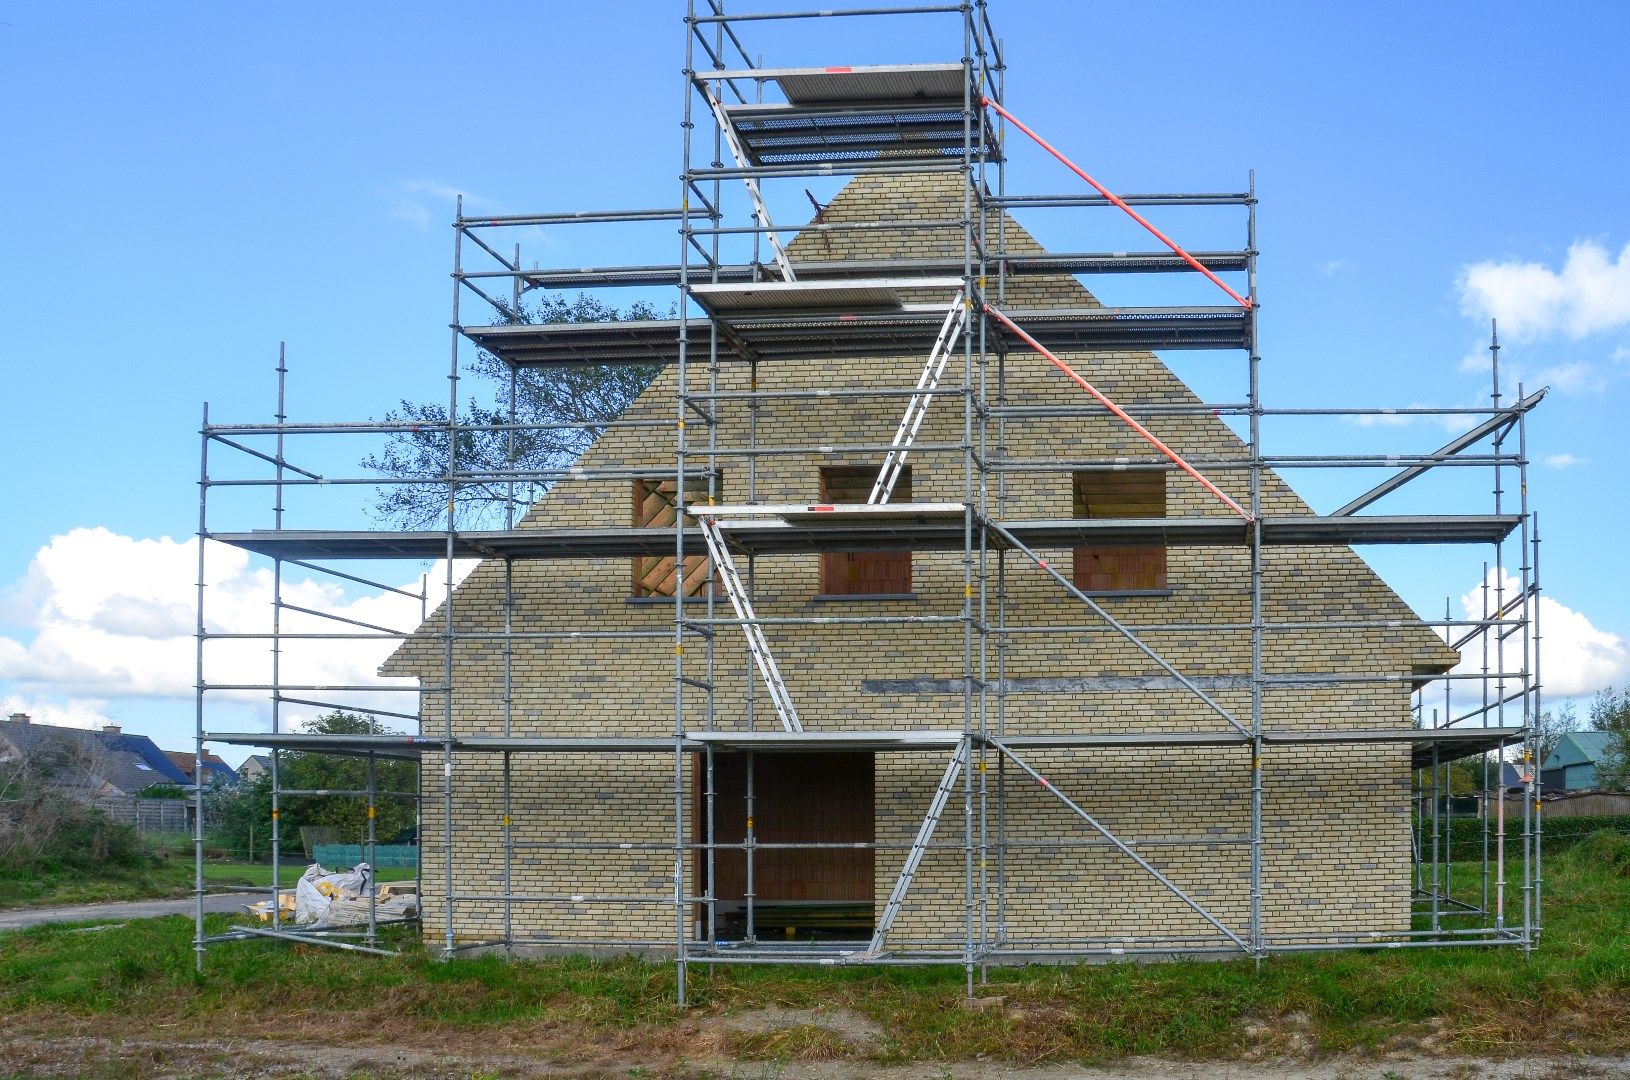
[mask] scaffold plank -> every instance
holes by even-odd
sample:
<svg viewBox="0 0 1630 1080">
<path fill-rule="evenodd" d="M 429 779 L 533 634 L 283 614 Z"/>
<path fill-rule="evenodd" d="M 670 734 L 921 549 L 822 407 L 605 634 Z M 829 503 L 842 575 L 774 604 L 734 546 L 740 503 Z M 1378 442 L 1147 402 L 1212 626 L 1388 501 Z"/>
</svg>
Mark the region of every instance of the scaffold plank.
<svg viewBox="0 0 1630 1080">
<path fill-rule="evenodd" d="M 730 337 L 720 341 L 720 360 L 736 362 L 752 359 L 769 361 L 923 355 L 932 347 L 944 316 L 944 304 L 908 304 L 891 311 L 820 313 L 789 311 L 732 316 Z M 1246 311 L 1227 307 L 1106 308 L 1085 306 L 1065 309 L 1012 309 L 1005 312 L 1045 347 L 1066 351 L 1130 349 L 1151 351 L 1247 349 L 1251 325 Z M 478 346 L 517 366 L 592 364 L 668 364 L 677 362 L 681 333 L 694 356 L 706 357 L 711 331 L 705 318 L 595 323 L 515 324 L 461 327 L 461 332 Z M 991 332 L 1013 346 L 1020 339 L 993 326 Z"/>
<path fill-rule="evenodd" d="M 962 551 L 964 507 L 959 503 L 892 503 L 869 507 L 864 504 L 835 505 L 828 511 L 810 505 L 743 507 L 741 516 L 720 523 L 732 544 L 742 550 L 765 555 L 852 550 Z M 1266 546 L 1297 546 L 1492 543 L 1510 534 L 1520 521 L 1519 515 L 1434 515 L 1381 517 L 1265 517 L 1261 523 Z M 1088 545 L 1242 546 L 1249 542 L 1248 526 L 1240 520 L 1219 516 L 1152 519 L 1075 519 L 1004 522 L 1000 523 L 1031 548 L 1063 548 Z M 462 532 L 453 534 L 453 557 L 534 559 L 607 558 L 670 554 L 674 548 L 674 532 L 666 529 L 586 528 Z M 213 540 L 266 556 L 285 559 L 437 559 L 447 555 L 447 532 L 267 530 L 210 533 Z M 685 532 L 687 547 L 702 545 L 700 529 Z M 713 507 L 708 511 L 722 519 L 727 508 Z"/>
<path fill-rule="evenodd" d="M 1186 272 L 1192 269 L 1182 258 L 1166 252 L 1100 252 L 1007 254 L 993 251 L 989 261 L 993 268 L 998 265 L 1010 276 L 1049 274 L 1110 274 Z M 600 286 L 678 286 L 682 268 L 676 264 L 661 265 L 547 268 L 519 273 L 527 288 L 561 289 Z M 946 277 L 961 273 L 965 263 L 959 258 L 798 262 L 799 281 L 860 277 L 911 276 L 911 288 L 922 284 L 917 278 Z M 764 266 L 733 262 L 713 268 L 688 267 L 690 281 L 737 283 L 761 280 Z M 1193 256 L 1213 271 L 1246 270 L 1249 254 L 1238 251 L 1196 251 Z M 495 270 L 493 276 L 511 276 Z M 819 225 L 808 227 L 821 232 Z"/>
<path fill-rule="evenodd" d="M 909 289 L 936 289 L 948 293 L 961 289 L 962 279 L 955 277 L 912 278 L 885 277 L 782 282 L 704 283 L 691 286 L 691 293 L 703 307 L 716 315 L 729 315 L 745 312 L 840 312 L 845 314 L 868 310 L 898 312 L 903 308 L 901 293 Z"/>
</svg>

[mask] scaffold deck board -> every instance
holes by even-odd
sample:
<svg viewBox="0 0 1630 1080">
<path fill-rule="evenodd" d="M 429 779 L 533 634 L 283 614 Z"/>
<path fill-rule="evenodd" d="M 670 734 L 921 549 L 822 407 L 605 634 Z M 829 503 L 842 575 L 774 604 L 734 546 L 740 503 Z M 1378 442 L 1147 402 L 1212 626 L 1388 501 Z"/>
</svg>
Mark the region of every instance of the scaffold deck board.
<svg viewBox="0 0 1630 1080">
<path fill-rule="evenodd" d="M 788 510 L 792 517 L 778 516 L 772 508 L 753 508 L 759 515 L 720 520 L 724 532 L 734 547 L 760 555 L 853 550 L 961 551 L 965 540 L 961 504 L 888 504 L 868 511 L 862 506 L 844 506 L 841 512 L 823 512 L 807 505 Z M 1508 535 L 1520 521 L 1518 515 L 1439 515 L 1399 517 L 1271 517 L 1262 519 L 1263 544 L 1312 546 L 1388 544 L 1492 543 Z M 1011 521 L 1001 523 L 1029 547 L 1065 548 L 1087 545 L 1239 546 L 1249 542 L 1249 526 L 1240 519 L 1216 517 Z M 459 532 L 451 537 L 454 558 L 560 559 L 629 557 L 672 554 L 676 538 L 672 529 L 582 528 Z M 210 539 L 266 556 L 285 559 L 438 559 L 449 553 L 447 532 L 267 530 L 211 533 Z M 703 551 L 700 529 L 686 529 L 686 549 Z"/>
<path fill-rule="evenodd" d="M 1008 275 L 1144 273 L 1192 272 L 1192 268 L 1180 256 L 1167 252 L 1089 252 L 1046 254 L 1008 254 L 994 252 L 989 261 L 993 267 L 999 263 Z M 682 270 L 677 264 L 612 267 L 559 267 L 525 272 L 521 278 L 528 288 L 555 289 L 598 286 L 678 286 Z M 943 277 L 961 274 L 965 263 L 960 258 L 797 262 L 799 281 L 860 277 L 909 277 L 912 288 L 922 284 L 917 278 Z M 738 283 L 762 280 L 765 266 L 736 263 L 720 265 L 716 272 L 696 265 L 688 268 L 690 282 Z M 1207 268 L 1217 272 L 1246 270 L 1249 256 L 1241 251 L 1191 252 Z"/>
<path fill-rule="evenodd" d="M 954 277 L 913 278 L 887 277 L 883 278 L 862 278 L 734 283 L 704 283 L 691 286 L 691 293 L 703 307 L 716 315 L 786 311 L 805 313 L 836 312 L 845 314 L 867 311 L 900 312 L 903 306 L 901 292 L 910 289 L 934 289 L 949 296 L 962 286 L 962 279 Z"/>
<path fill-rule="evenodd" d="M 942 751 L 954 748 L 965 736 L 957 729 L 909 729 L 905 730 L 689 731 L 677 743 L 681 751 L 824 752 L 841 750 L 867 752 Z M 1420 768 L 1494 750 L 1520 742 L 1528 729 L 1518 726 L 1416 729 L 1407 728 L 1264 731 L 1263 740 L 1267 746 L 1358 745 L 1408 745 L 1414 767 Z M 450 741 L 437 736 L 316 734 L 312 733 L 220 732 L 203 734 L 206 742 L 308 752 L 414 758 L 442 753 Z M 1112 751 L 1168 747 L 1177 749 L 1249 747 L 1252 739 L 1236 731 L 1147 731 L 1128 733 L 1034 733 L 1003 736 L 1000 742 L 1017 750 Z M 491 736 L 457 736 L 449 743 L 455 751 L 474 753 L 674 753 L 675 737 L 631 737 Z M 988 739 L 974 733 L 975 745 L 988 745 Z"/>
<path fill-rule="evenodd" d="M 816 162 L 841 168 L 845 164 L 962 159 L 967 134 L 960 100 L 953 103 L 933 104 L 915 102 L 816 106 L 790 104 L 738 105 L 723 109 L 750 164 L 758 166 L 786 165 Z M 974 122 L 984 125 L 983 140 L 986 161 L 999 161 L 998 143 L 982 114 Z M 973 135 L 974 155 L 978 155 L 981 136 L 976 126 Z"/>
<path fill-rule="evenodd" d="M 925 355 L 933 345 L 943 319 L 944 305 L 922 304 L 884 312 L 802 312 L 795 309 L 732 316 L 728 333 L 720 337 L 721 360 L 793 360 Z M 1151 351 L 1244 349 L 1249 346 L 1249 314 L 1236 307 L 1013 309 L 1005 312 L 1043 345 L 1061 351 L 1131 349 Z M 593 323 L 550 323 L 460 327 L 464 336 L 501 359 L 523 367 L 562 364 L 670 364 L 678 361 L 680 335 L 684 334 L 694 362 L 705 362 L 711 334 L 706 319 Z M 1018 340 L 992 323 L 991 336 L 1012 346 Z"/>
<path fill-rule="evenodd" d="M 381 757 L 417 759 L 427 752 L 441 753 L 446 744 L 445 740 L 429 736 L 319 734 L 300 732 L 206 732 L 201 737 L 207 742 L 280 750 L 307 751 L 364 756 L 371 753 Z"/>
<path fill-rule="evenodd" d="M 924 64 L 818 66 L 701 71 L 695 76 L 697 80 L 713 83 L 752 81 L 776 83 L 789 103 L 803 105 L 826 105 L 835 104 L 870 105 L 909 102 L 963 103 L 966 71 L 961 63 Z"/>
</svg>

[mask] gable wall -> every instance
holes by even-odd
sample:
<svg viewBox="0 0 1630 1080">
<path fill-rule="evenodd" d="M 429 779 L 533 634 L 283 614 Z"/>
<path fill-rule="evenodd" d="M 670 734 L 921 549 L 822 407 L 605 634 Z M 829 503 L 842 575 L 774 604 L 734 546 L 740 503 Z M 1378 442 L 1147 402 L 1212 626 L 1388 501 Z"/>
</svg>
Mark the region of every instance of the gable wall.
<svg viewBox="0 0 1630 1080">
<path fill-rule="evenodd" d="M 1408 769 L 1405 749 L 1275 750 L 1266 773 L 1265 905 L 1272 930 L 1394 928 L 1408 924 Z M 1249 906 L 1249 752 L 1162 750 L 1089 754 L 1035 753 L 1033 763 L 1108 825 L 1149 845 L 1145 855 L 1237 927 Z M 662 756 L 514 761 L 511 829 L 525 837 L 650 844 L 574 862 L 555 853 L 523 852 L 510 870 L 520 893 L 662 897 L 672 889 L 673 759 Z M 808 729 L 961 727 L 963 630 L 959 624 L 767 627 L 767 636 Z M 1453 658 L 1352 551 L 1332 548 L 1270 548 L 1264 553 L 1267 620 L 1397 619 L 1397 629 L 1269 634 L 1265 658 L 1268 674 L 1404 673 Z M 1011 637 L 1004 668 L 1015 686 L 1001 717 L 1008 732 L 1217 731 L 1223 722 L 1187 692 L 1092 681 L 1161 673 L 1124 639 L 1097 630 Z M 517 641 L 512 650 L 512 734 L 672 735 L 675 673 L 670 639 Z M 1064 850 L 1010 852 L 1006 922 L 1013 935 L 1212 932 L 1122 856 L 1097 842 Z M 635 628 L 672 634 L 673 603 L 631 603 L 629 559 L 516 563 L 514 630 Z M 818 602 L 818 555 L 757 559 L 757 610 L 765 618 L 846 615 L 959 616 L 962 607 L 962 554 L 915 553 L 913 601 Z M 1173 548 L 1169 553 L 1170 596 L 1107 599 L 1104 606 L 1125 623 L 1249 623 L 1249 555 L 1244 549 Z M 762 403 L 754 416 L 759 447 L 888 443 L 904 405 L 903 398 Z M 1407 683 L 1271 688 L 1264 697 L 1267 727 L 1409 727 Z M 879 908 L 945 763 L 890 754 L 877 763 L 877 842 Z M 497 892 L 503 827 L 497 760 L 459 759 L 456 844 L 473 892 Z M 959 797 L 929 855 L 895 937 L 960 941 L 964 871 Z M 818 465 L 879 465 L 881 453 L 803 453 L 721 458 L 722 501 L 805 502 L 818 498 Z M 1112 419 L 1009 423 L 1004 442 L 1010 459 L 1155 458 L 1139 437 Z M 551 934 L 609 939 L 673 935 L 671 906 L 584 903 L 562 918 L 548 905 L 525 905 L 511 920 Z M 500 641 L 458 643 L 454 673 L 456 733 L 502 733 L 504 652 Z M 924 358 L 761 364 L 760 390 L 911 386 Z M 1085 376 L 1118 401 L 1195 401 L 1195 397 L 1148 352 L 1067 355 Z M 826 221 L 881 216 L 865 202 L 892 191 L 892 215 L 957 216 L 961 198 L 942 178 L 858 180 L 826 211 Z M 528 515 L 523 528 L 629 524 L 629 481 L 563 482 Z M 1034 567 L 1016 557 L 1007 564 L 1008 625 L 1094 627 L 1093 615 Z M 1183 630 L 1148 634 L 1148 641 L 1191 677 L 1248 675 L 1248 632 Z M 1035 845 L 1092 839 L 1055 799 L 1007 770 L 1009 841 Z M 777 724 L 761 686 L 751 695 L 741 636 L 722 626 L 712 671 L 718 727 L 744 728 L 750 698 L 758 726 Z M 960 253 L 960 239 L 878 232 L 800 236 L 792 259 Z M 1072 515 L 1068 472 L 1009 475 L 1002 486 L 998 516 L 1038 520 Z M 672 428 L 615 430 L 584 454 L 581 465 L 673 467 Z M 1001 373 L 1008 403 L 1081 403 L 1082 392 L 1038 357 L 1013 352 Z M 491 633 L 502 629 L 503 567 L 487 562 L 465 579 L 454 605 L 460 630 Z M 1219 419 L 1158 417 L 1149 426 L 1187 457 L 1244 456 L 1240 442 Z M 961 450 L 912 452 L 914 501 L 963 501 L 967 479 Z M 1009 309 L 1095 303 L 1070 277 L 1010 280 Z M 385 670 L 441 681 L 440 615 Z M 947 393 L 931 406 L 917 445 L 961 443 L 963 400 Z M 1170 473 L 1168 514 L 1230 514 L 1191 479 Z M 670 369 L 629 409 L 629 419 L 673 419 L 677 374 Z M 748 446 L 749 409 L 741 402 L 719 407 L 719 446 Z M 458 920 L 473 938 L 501 932 L 501 904 L 467 903 Z M 440 860 L 439 783 L 425 802 L 424 865 Z M 1307 513 L 1294 493 L 1270 476 L 1263 497 L 1268 513 Z M 1235 716 L 1249 719 L 1250 694 L 1244 687 L 1211 691 Z M 426 932 L 438 929 L 439 881 L 427 874 Z M 747 390 L 746 365 L 724 367 L 718 389 Z M 1244 503 L 1247 474 L 1218 472 L 1213 479 Z M 687 726 L 704 724 L 702 693 L 685 690 Z M 441 699 L 425 693 L 426 731 L 441 731 Z M 687 643 L 688 674 L 704 676 L 704 647 Z M 944 382 L 959 383 L 967 372 L 956 358 Z M 1034 244 L 1010 225 L 1010 250 Z M 971 377 L 997 383 L 995 360 Z M 694 447 L 707 430 L 693 419 L 688 430 Z M 695 368 L 691 386 L 705 388 L 708 372 Z M 1068 550 L 1041 553 L 1068 567 Z M 995 803 L 995 762 L 984 780 Z M 996 556 L 985 567 L 995 589 Z"/>
</svg>

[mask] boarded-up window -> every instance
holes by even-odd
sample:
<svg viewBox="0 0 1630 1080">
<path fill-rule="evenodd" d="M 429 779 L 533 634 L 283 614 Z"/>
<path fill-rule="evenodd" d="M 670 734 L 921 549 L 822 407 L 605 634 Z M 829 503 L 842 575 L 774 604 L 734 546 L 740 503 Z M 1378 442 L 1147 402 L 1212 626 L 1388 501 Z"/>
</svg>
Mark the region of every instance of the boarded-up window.
<svg viewBox="0 0 1630 1080">
<path fill-rule="evenodd" d="M 867 552 L 828 552 L 821 555 L 821 594 L 839 596 L 879 596 L 911 593 L 911 554 L 909 550 Z M 878 475 L 876 467 L 824 467 L 820 474 L 820 498 L 823 503 L 866 503 Z M 911 468 L 904 466 L 891 493 L 891 502 L 909 502 L 911 498 Z"/>
<path fill-rule="evenodd" d="M 1079 518 L 1110 519 L 1164 517 L 1166 513 L 1166 473 L 1161 470 L 1083 470 L 1073 473 L 1074 516 Z M 1167 586 L 1166 549 L 1164 544 L 1132 546 L 1083 545 L 1074 550 L 1074 584 L 1085 592 L 1106 592 L 1166 590 Z"/>
<path fill-rule="evenodd" d="M 673 529 L 677 513 L 675 501 L 676 482 L 672 478 L 660 480 L 634 479 L 632 487 L 632 523 L 636 528 Z M 661 596 L 673 597 L 676 585 L 676 558 L 672 553 L 664 555 L 635 556 L 632 565 L 632 595 L 636 597 Z M 686 554 L 684 561 L 684 595 L 693 596 L 705 591 L 708 576 L 708 560 L 704 554 Z"/>
</svg>

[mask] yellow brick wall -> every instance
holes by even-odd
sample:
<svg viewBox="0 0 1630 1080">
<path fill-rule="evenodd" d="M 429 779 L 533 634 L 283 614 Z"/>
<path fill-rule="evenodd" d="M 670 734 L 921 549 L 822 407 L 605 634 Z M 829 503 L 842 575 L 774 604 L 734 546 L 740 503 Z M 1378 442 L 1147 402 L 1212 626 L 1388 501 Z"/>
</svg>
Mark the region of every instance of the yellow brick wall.
<svg viewBox="0 0 1630 1080">
<path fill-rule="evenodd" d="M 1274 748 L 1265 761 L 1264 911 L 1266 933 L 1408 928 L 1409 913 L 1408 752 L 1397 747 Z M 515 756 L 511 773 L 514 892 L 530 895 L 671 897 L 675 764 L 671 755 Z M 1249 752 L 1235 750 L 1037 751 L 1032 764 L 1243 936 L 1249 915 Z M 1185 690 L 1033 681 L 1162 676 L 1160 670 L 1025 559 L 1006 558 L 1006 625 L 1095 629 L 1008 636 L 1004 670 L 1013 683 L 999 717 L 1006 733 L 1224 730 L 1224 722 Z M 1013 937 L 1216 937 L 1212 929 L 1026 777 L 1006 769 L 1006 928 Z M 808 730 L 962 728 L 962 624 L 766 627 L 768 639 Z M 1268 674 L 1411 673 L 1455 659 L 1350 549 L 1280 547 L 1264 551 L 1265 619 L 1394 621 L 1395 627 L 1268 634 L 1263 658 Z M 675 666 L 669 639 L 515 641 L 508 734 L 582 736 L 673 735 Z M 821 446 L 888 443 L 905 402 L 900 398 L 720 404 L 715 440 L 725 450 L 755 445 L 806 448 L 757 459 L 721 454 L 722 501 L 813 502 L 821 465 L 879 465 L 878 453 L 821 452 Z M 629 559 L 518 562 L 513 569 L 515 631 L 673 629 L 673 603 L 631 603 Z M 759 557 L 754 567 L 760 616 L 961 615 L 964 578 L 962 554 L 915 553 L 912 600 L 820 602 L 817 555 Z M 1169 595 L 1107 598 L 1103 606 L 1125 623 L 1248 624 L 1250 616 L 1250 556 L 1244 548 L 1172 548 Z M 460 892 L 498 893 L 503 873 L 501 762 L 464 754 L 455 772 L 455 862 Z M 1409 727 L 1407 683 L 1271 688 L 1264 696 L 1268 729 Z M 925 863 L 893 935 L 897 942 L 960 943 L 963 933 L 963 804 L 959 793 Z M 514 904 L 509 918 L 515 935 L 598 940 L 673 940 L 671 905 L 585 902 Z M 940 757 L 894 755 L 878 761 L 876 863 L 879 912 L 945 763 Z M 1111 459 L 1150 465 L 1160 460 L 1139 437 L 1111 418 L 1009 421 L 1002 439 L 1008 461 Z M 1153 630 L 1145 638 L 1187 675 L 1225 681 L 1211 694 L 1236 716 L 1249 721 L 1250 635 L 1243 630 Z M 960 214 L 961 196 L 952 179 L 858 179 L 826 210 L 827 221 Z M 965 500 L 964 399 L 945 392 L 932 405 L 917 442 L 957 448 L 911 453 L 914 501 Z M 502 642 L 464 642 L 454 652 L 454 734 L 505 734 Z M 980 384 L 1009 404 L 1080 404 L 1088 399 L 1040 358 L 1021 352 L 970 369 L 954 358 L 944 385 Z M 924 358 L 763 363 L 760 390 L 912 386 Z M 629 481 L 565 480 L 528 514 L 522 528 L 629 525 Z M 1198 401 L 1151 353 L 1068 354 L 1084 376 L 1123 402 Z M 735 628 L 722 627 L 712 661 L 716 726 L 744 729 L 750 700 L 760 728 L 777 722 Z M 800 236 L 793 259 L 961 254 L 960 237 L 880 231 Z M 1068 471 L 1011 474 L 987 491 L 993 515 L 1012 520 L 1069 518 L 1072 511 Z M 610 432 L 582 457 L 582 466 L 674 467 L 674 430 L 641 427 Z M 423 840 L 426 936 L 439 938 L 443 911 L 440 769 L 427 762 Z M 1245 446 L 1219 418 L 1155 417 L 1149 426 L 1186 457 L 1243 459 Z M 459 631 L 493 633 L 503 627 L 504 568 L 488 561 L 464 580 L 453 605 Z M 385 672 L 442 683 L 441 612 L 386 665 Z M 1096 303 L 1072 277 L 1010 280 L 1007 303 L 1013 310 Z M 1226 515 L 1230 512 L 1188 476 L 1168 475 L 1169 515 Z M 478 941 L 504 932 L 502 903 L 459 903 L 458 937 Z M 674 419 L 677 372 L 667 369 L 627 413 L 631 419 Z M 1267 513 L 1308 513 L 1293 491 L 1270 475 L 1262 493 Z M 616 852 L 547 852 L 523 846 L 541 841 L 630 843 Z M 716 375 L 720 390 L 747 390 L 747 366 L 728 363 Z M 1242 503 L 1249 494 L 1245 471 L 1216 471 L 1216 482 Z M 685 726 L 705 725 L 704 693 L 685 689 Z M 425 733 L 442 732 L 443 698 L 424 694 Z M 706 676 L 706 644 L 688 638 L 686 674 Z M 707 427 L 691 419 L 692 466 L 706 466 Z M 992 837 L 997 826 L 995 763 L 983 777 Z M 998 556 L 992 552 L 973 572 L 987 575 L 993 618 Z M 1015 224 L 1008 227 L 1009 250 L 1040 249 Z M 692 781 L 685 764 L 680 812 L 690 821 Z M 701 364 L 689 371 L 693 390 L 710 384 Z M 996 695 L 989 696 L 987 722 L 997 731 Z M 1067 569 L 1069 550 L 1041 553 Z M 982 450 L 998 455 L 995 423 Z"/>
</svg>

